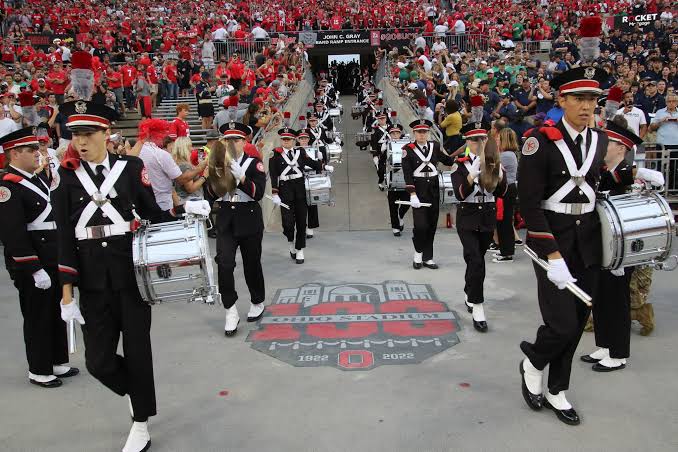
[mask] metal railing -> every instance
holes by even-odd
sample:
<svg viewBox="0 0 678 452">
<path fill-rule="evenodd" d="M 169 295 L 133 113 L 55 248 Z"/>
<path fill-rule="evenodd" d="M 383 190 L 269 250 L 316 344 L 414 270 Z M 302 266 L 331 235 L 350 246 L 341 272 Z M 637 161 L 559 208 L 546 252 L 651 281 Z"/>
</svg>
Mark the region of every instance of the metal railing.
<svg viewBox="0 0 678 452">
<path fill-rule="evenodd" d="M 656 143 L 645 143 L 643 145 L 645 152 L 636 156 L 635 161 L 638 167 L 643 167 L 659 171 L 663 174 L 665 180 L 665 184 L 661 193 L 668 201 L 678 201 L 678 149 L 666 149 L 663 145 Z"/>
</svg>

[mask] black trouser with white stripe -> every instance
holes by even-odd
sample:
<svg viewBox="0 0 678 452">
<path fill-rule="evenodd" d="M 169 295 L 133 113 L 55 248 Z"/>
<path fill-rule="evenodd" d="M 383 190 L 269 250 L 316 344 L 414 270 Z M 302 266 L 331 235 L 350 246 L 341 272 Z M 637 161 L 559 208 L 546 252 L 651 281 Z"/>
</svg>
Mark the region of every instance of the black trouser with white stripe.
<svg viewBox="0 0 678 452">
<path fill-rule="evenodd" d="M 120 289 L 112 289 L 110 282 L 105 290 L 80 290 L 80 303 L 81 311 L 86 323 L 82 327 L 85 346 L 85 356 L 87 369 L 92 375 L 107 387 L 120 396 L 130 395 L 135 421 L 142 422 L 156 414 L 156 404 L 150 335 L 151 319 L 151 307 L 142 300 L 137 287 Z M 121 334 L 123 343 L 123 355 L 116 354 Z"/>
<path fill-rule="evenodd" d="M 58 273 L 53 269 L 45 268 L 52 281 L 52 286 L 46 290 L 38 289 L 30 272 L 20 271 L 15 272 L 14 286 L 18 289 L 20 306 L 24 320 L 23 327 L 23 333 L 27 359 L 30 372 L 37 375 L 53 375 L 53 365 L 65 364 L 69 361 L 67 344 L 66 325 L 60 314 L 61 287 L 58 283 Z"/>
</svg>

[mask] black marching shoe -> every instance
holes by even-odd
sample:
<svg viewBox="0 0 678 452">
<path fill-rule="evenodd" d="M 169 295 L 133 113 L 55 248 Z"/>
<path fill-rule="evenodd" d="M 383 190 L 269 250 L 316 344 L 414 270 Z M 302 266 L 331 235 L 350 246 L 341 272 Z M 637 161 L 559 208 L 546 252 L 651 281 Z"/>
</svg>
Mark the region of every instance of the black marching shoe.
<svg viewBox="0 0 678 452">
<path fill-rule="evenodd" d="M 297 250 L 297 252 L 295 256 L 296 264 L 303 264 L 304 262 L 304 257 L 303 250 Z"/>
<path fill-rule="evenodd" d="M 599 362 L 601 360 L 593 358 L 591 355 L 582 355 L 580 358 L 580 360 L 586 363 L 595 364 Z"/>
<path fill-rule="evenodd" d="M 523 363 L 522 359 L 519 363 L 519 370 L 521 377 L 522 394 L 525 401 L 530 408 L 536 411 L 538 411 L 542 409 L 544 402 L 544 394 L 534 394 L 529 391 L 526 384 L 524 375 L 525 371 L 523 367 Z"/>
<path fill-rule="evenodd" d="M 56 374 L 54 375 L 58 378 L 66 378 L 74 376 L 79 374 L 79 369 L 75 367 L 70 367 L 70 368 L 67 372 L 60 374 Z"/>
<path fill-rule="evenodd" d="M 565 410 L 560 410 L 552 406 L 548 401 L 548 399 L 544 398 L 543 405 L 547 408 L 552 409 L 555 413 L 559 420 L 566 424 L 571 425 L 579 425 L 581 422 L 577 412 L 572 408 Z"/>
<path fill-rule="evenodd" d="M 423 266 L 430 269 L 438 269 L 439 267 L 436 263 L 431 260 L 429 261 L 425 261 L 423 262 Z"/>
<path fill-rule="evenodd" d="M 46 382 L 42 382 L 29 378 L 29 382 L 32 384 L 45 388 L 56 388 L 62 386 L 63 382 L 58 378 L 56 378 Z"/>
<path fill-rule="evenodd" d="M 625 363 L 618 366 L 613 367 L 609 367 L 604 365 L 600 363 L 597 363 L 592 366 L 592 370 L 598 372 L 611 372 L 624 369 L 626 367 Z"/>
<path fill-rule="evenodd" d="M 413 268 L 416 269 L 421 269 L 422 267 L 422 263 L 413 262 Z"/>
<path fill-rule="evenodd" d="M 487 332 L 488 328 L 487 322 L 485 321 L 477 321 L 473 318 L 473 325 L 476 330 L 483 333 Z"/>
</svg>

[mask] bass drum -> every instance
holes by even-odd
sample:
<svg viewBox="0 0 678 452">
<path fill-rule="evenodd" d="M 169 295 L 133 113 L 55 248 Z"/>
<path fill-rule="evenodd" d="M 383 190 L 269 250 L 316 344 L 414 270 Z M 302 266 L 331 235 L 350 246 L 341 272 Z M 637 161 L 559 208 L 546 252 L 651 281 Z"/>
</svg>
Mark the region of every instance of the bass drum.
<svg viewBox="0 0 678 452">
<path fill-rule="evenodd" d="M 440 194 L 439 198 L 440 202 L 440 207 L 448 207 L 459 202 L 455 196 L 452 181 L 452 175 L 454 171 L 443 171 L 438 174 L 439 180 L 439 190 Z"/>
<path fill-rule="evenodd" d="M 143 225 L 135 231 L 133 241 L 133 259 L 137 284 L 142 298 L 149 304 L 176 301 L 201 301 L 209 304 L 218 303 L 221 299 L 214 275 L 212 260 L 210 256 L 206 224 L 206 219 L 202 217 L 187 216 L 184 220 L 164 223 Z"/>
<path fill-rule="evenodd" d="M 655 192 L 647 191 L 618 195 L 597 201 L 596 209 L 600 218 L 602 235 L 602 267 L 606 269 L 616 269 L 644 264 L 657 265 L 665 261 L 670 255 L 675 224 L 671 210 L 665 199 Z"/>
</svg>

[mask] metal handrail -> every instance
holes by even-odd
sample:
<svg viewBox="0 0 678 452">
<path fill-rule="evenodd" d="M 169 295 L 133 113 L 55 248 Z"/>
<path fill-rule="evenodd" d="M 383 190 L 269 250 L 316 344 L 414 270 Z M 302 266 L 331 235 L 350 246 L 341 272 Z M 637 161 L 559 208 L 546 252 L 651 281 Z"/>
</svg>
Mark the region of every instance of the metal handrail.
<svg viewBox="0 0 678 452">
<path fill-rule="evenodd" d="M 662 144 L 650 142 L 643 143 L 644 152 L 640 155 L 636 155 L 634 161 L 638 167 L 643 167 L 659 171 L 663 174 L 665 183 L 661 193 L 665 198 L 678 199 L 678 157 L 672 157 L 671 153 L 676 151 L 666 149 Z"/>
</svg>

